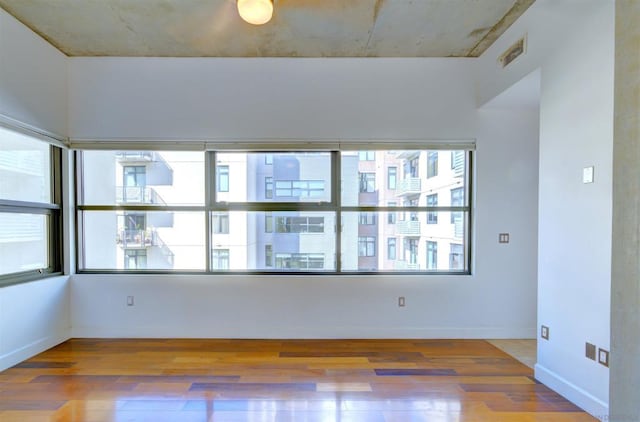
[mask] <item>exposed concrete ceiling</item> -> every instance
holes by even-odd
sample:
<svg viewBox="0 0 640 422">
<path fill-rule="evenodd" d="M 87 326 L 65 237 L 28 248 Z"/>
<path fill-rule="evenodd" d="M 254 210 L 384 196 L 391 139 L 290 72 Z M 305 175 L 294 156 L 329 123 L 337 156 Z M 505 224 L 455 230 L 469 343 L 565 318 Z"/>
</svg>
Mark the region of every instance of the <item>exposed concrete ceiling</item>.
<svg viewBox="0 0 640 422">
<path fill-rule="evenodd" d="M 0 0 L 0 6 L 69 56 L 149 56 L 172 57 L 476 57 L 488 48 L 535 0 L 274 0 L 274 18 L 264 26 L 254 26 L 243 22 L 237 13 L 235 0 Z"/>
</svg>

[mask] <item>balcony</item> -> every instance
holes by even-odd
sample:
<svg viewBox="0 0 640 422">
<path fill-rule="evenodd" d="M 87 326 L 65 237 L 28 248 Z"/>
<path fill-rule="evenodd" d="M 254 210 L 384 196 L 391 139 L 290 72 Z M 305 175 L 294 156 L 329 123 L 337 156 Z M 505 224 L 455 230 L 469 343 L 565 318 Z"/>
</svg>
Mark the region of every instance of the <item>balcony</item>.
<svg viewBox="0 0 640 422">
<path fill-rule="evenodd" d="M 464 235 L 464 231 L 465 223 L 464 219 L 462 215 L 464 213 L 455 213 L 454 216 L 453 233 L 453 237 L 457 239 L 462 239 Z M 459 214 L 460 215 L 455 215 L 455 214 Z"/>
<path fill-rule="evenodd" d="M 140 249 L 154 246 L 153 242 L 155 231 L 150 228 L 145 229 L 126 229 L 119 232 L 116 240 L 118 245 L 125 249 Z"/>
<path fill-rule="evenodd" d="M 412 263 L 405 261 L 395 261 L 394 264 L 394 269 L 397 270 L 420 270 L 420 265 L 417 263 Z"/>
<path fill-rule="evenodd" d="M 169 164 L 160 153 L 151 151 L 120 151 L 115 153 L 115 157 L 118 163 L 122 166 L 145 166 L 146 180 L 148 184 L 155 185 L 173 185 L 173 170 Z"/>
<path fill-rule="evenodd" d="M 120 151 L 116 153 L 116 159 L 120 162 L 148 162 L 157 161 L 156 156 L 158 155 L 152 151 Z"/>
<path fill-rule="evenodd" d="M 156 191 L 152 187 L 138 186 L 118 186 L 116 189 L 116 204 L 147 204 L 166 205 L 166 203 Z"/>
<path fill-rule="evenodd" d="M 417 177 L 407 177 L 407 178 L 400 180 L 397 187 L 397 195 L 400 196 L 412 194 L 417 194 L 421 192 L 421 179 Z"/>
<path fill-rule="evenodd" d="M 464 151 L 453 151 L 452 154 L 452 166 L 451 164 L 453 175 L 456 177 L 460 177 L 464 175 L 465 169 L 465 159 L 466 155 L 465 155 Z"/>
<path fill-rule="evenodd" d="M 409 236 L 421 236 L 421 231 L 420 222 L 416 220 L 403 220 L 397 221 L 396 228 L 396 233 L 400 235 Z"/>
<path fill-rule="evenodd" d="M 174 254 L 165 242 L 161 238 L 155 229 L 151 228 L 147 228 L 145 229 L 129 229 L 121 230 L 118 234 L 116 241 L 119 246 L 124 249 L 137 249 L 158 248 L 161 254 L 169 265 L 168 268 L 172 268 L 174 263 Z"/>
</svg>

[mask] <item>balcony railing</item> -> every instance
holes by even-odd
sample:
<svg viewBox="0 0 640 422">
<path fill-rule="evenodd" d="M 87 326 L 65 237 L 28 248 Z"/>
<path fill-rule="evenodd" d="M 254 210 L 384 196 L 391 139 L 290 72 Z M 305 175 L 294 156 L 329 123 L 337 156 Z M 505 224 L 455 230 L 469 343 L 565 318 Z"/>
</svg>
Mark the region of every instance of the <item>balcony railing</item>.
<svg viewBox="0 0 640 422">
<path fill-rule="evenodd" d="M 454 213 L 454 223 L 453 226 L 454 238 L 462 238 L 464 235 L 464 226 L 465 226 L 464 222 L 463 213 Z M 461 214 L 459 215 L 455 215 L 456 214 Z"/>
<path fill-rule="evenodd" d="M 120 151 L 116 153 L 116 159 L 121 162 L 147 162 L 156 161 L 156 153 L 152 151 Z"/>
<path fill-rule="evenodd" d="M 394 269 L 399 270 L 419 270 L 421 266 L 417 263 L 412 263 L 405 261 L 395 261 L 394 264 Z"/>
<path fill-rule="evenodd" d="M 153 241 L 154 235 L 153 237 L 154 231 L 148 227 L 147 229 L 127 229 L 119 231 L 117 238 L 117 244 L 126 249 L 143 248 L 154 246 Z"/>
<path fill-rule="evenodd" d="M 398 235 L 413 236 L 420 236 L 421 232 L 420 222 L 416 220 L 403 220 L 397 222 L 396 227 L 396 231 Z"/>
<path fill-rule="evenodd" d="M 124 203 L 129 204 L 149 204 L 166 205 L 166 203 L 158 193 L 152 187 L 138 186 L 118 186 L 116 189 L 116 203 L 120 204 Z"/>
<path fill-rule="evenodd" d="M 397 191 L 397 195 L 401 195 L 414 194 L 420 193 L 421 189 L 421 179 L 417 177 L 409 177 L 399 181 Z"/>
<path fill-rule="evenodd" d="M 152 247 L 157 247 L 165 258 L 170 267 L 169 268 L 173 267 L 175 255 L 168 246 L 161 238 L 155 229 L 151 228 L 145 229 L 127 229 L 119 231 L 117 238 L 117 244 L 121 246 L 124 249 L 144 249 Z"/>
<path fill-rule="evenodd" d="M 454 177 L 459 177 L 464 175 L 465 169 L 465 153 L 462 151 L 454 151 L 452 154 L 452 169 Z"/>
<path fill-rule="evenodd" d="M 44 157 L 36 151 L 0 151 L 0 170 L 6 170 L 15 173 L 19 173 L 32 176 L 44 177 L 45 173 Z"/>
</svg>

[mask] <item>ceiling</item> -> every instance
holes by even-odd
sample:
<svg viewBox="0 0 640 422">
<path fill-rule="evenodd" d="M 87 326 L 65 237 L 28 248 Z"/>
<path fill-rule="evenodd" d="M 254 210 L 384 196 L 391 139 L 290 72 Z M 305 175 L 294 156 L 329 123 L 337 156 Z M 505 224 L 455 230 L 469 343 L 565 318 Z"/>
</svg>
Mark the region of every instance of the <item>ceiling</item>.
<svg viewBox="0 0 640 422">
<path fill-rule="evenodd" d="M 254 26 L 243 22 L 237 13 L 235 0 L 0 0 L 0 6 L 69 56 L 147 56 L 170 57 L 478 57 L 536 0 L 274 0 L 274 16 L 270 22 L 262 26 Z"/>
</svg>

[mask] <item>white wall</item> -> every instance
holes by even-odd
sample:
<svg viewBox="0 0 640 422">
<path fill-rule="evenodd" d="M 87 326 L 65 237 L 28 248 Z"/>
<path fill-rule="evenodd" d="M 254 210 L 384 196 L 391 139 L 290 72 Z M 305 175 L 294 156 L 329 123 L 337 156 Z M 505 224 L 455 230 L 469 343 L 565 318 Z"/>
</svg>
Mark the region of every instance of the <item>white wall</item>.
<svg viewBox="0 0 640 422">
<path fill-rule="evenodd" d="M 0 288 L 0 371 L 47 349 L 69 338 L 70 331 L 69 304 L 69 283 L 68 276 L 60 276 L 27 283 Z"/>
<path fill-rule="evenodd" d="M 11 122 L 15 121 L 27 126 L 62 137 L 67 135 L 67 57 L 45 41 L 0 8 L 0 116 Z"/>
<path fill-rule="evenodd" d="M 540 125 L 539 250 L 538 321 L 550 328 L 550 340 L 539 340 L 536 376 L 596 416 L 605 415 L 608 401 L 609 369 L 585 357 L 585 341 L 609 351 L 610 326 L 612 191 L 614 28 L 614 2 L 605 1 L 583 13 L 583 20 L 574 24 L 571 36 L 557 41 L 558 49 L 543 62 L 541 72 Z M 582 170 L 588 166 L 595 166 L 595 183 L 582 184 Z"/>
<path fill-rule="evenodd" d="M 477 64 L 477 104 L 482 106 L 527 75 L 536 70 L 558 46 L 561 41 L 571 35 L 576 27 L 589 18 L 593 11 L 608 4 L 612 5 L 615 0 L 536 0 L 534 4 L 484 52 Z M 498 61 L 501 54 L 523 36 L 526 36 L 526 54 L 521 55 L 506 68 L 502 68 Z"/>
<path fill-rule="evenodd" d="M 594 415 L 604 417 L 607 413 L 609 373 L 607 368 L 585 357 L 585 341 L 608 350 L 610 330 L 611 213 L 613 102 L 614 0 L 538 0 L 478 61 L 478 104 L 492 104 L 494 96 L 535 70 L 541 74 L 540 111 L 539 223 L 538 232 L 538 324 L 550 326 L 550 340 L 538 340 L 538 360 L 535 373 L 537 378 Z M 527 52 L 503 70 L 495 60 L 508 46 L 527 33 Z M 595 165 L 595 184 L 582 184 L 582 168 Z"/>
<path fill-rule="evenodd" d="M 0 8 L 0 123 L 30 128 L 42 133 L 51 134 L 63 139 L 67 132 L 67 57 L 5 12 Z M 29 283 L 0 288 L 0 371 L 69 338 L 69 318 L 68 277 L 55 277 Z"/>
<path fill-rule="evenodd" d="M 70 63 L 70 137 L 74 139 L 92 138 L 199 139 L 305 139 L 309 138 L 338 139 L 396 139 L 400 138 L 435 139 L 467 139 L 475 137 L 473 61 L 468 59 L 241 59 L 109 58 L 71 58 Z"/>
</svg>

